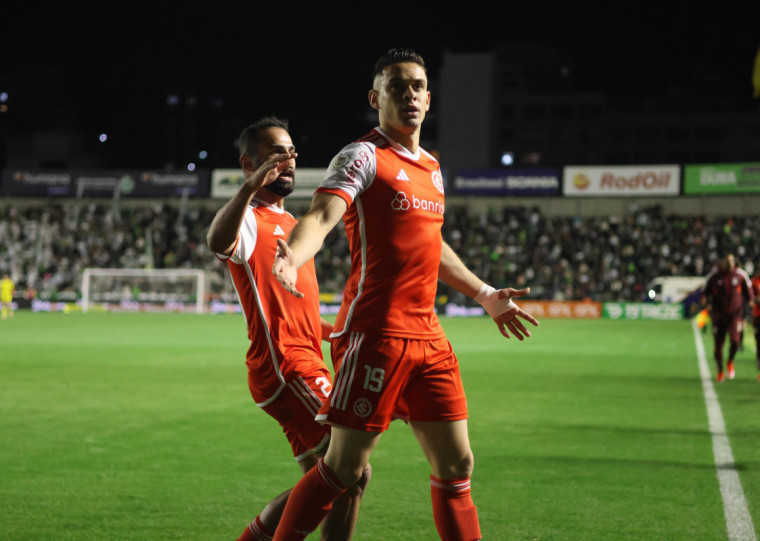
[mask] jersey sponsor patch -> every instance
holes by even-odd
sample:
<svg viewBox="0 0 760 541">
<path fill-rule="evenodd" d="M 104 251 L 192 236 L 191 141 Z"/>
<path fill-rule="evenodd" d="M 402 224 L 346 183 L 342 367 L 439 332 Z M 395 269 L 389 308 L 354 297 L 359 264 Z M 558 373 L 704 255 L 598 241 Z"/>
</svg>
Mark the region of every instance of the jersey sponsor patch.
<svg viewBox="0 0 760 541">
<path fill-rule="evenodd" d="M 408 176 L 403 169 L 400 169 L 398 175 L 396 176 L 396 180 L 404 181 L 408 181 L 410 180 Z"/>
<path fill-rule="evenodd" d="M 273 234 L 273 235 L 278 236 L 284 236 L 286 235 L 278 223 L 275 228 Z"/>
<path fill-rule="evenodd" d="M 350 163 L 350 157 L 347 153 L 342 153 L 336 156 L 330 166 L 337 169 L 342 169 Z"/>
<path fill-rule="evenodd" d="M 411 205 L 404 192 L 397 192 L 395 198 L 391 202 L 391 206 L 393 210 L 400 211 L 405 211 L 410 209 Z"/>
</svg>

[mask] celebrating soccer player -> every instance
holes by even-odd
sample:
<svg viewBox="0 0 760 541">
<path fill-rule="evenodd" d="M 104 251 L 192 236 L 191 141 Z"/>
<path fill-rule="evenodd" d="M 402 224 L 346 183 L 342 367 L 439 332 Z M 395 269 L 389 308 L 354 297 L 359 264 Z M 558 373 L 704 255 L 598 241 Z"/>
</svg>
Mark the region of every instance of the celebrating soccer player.
<svg viewBox="0 0 760 541">
<path fill-rule="evenodd" d="M 511 300 L 529 293 L 528 288 L 495 290 L 472 274 L 442 238 L 444 187 L 438 162 L 419 145 L 420 130 L 431 100 L 423 57 L 408 49 L 391 49 L 376 62 L 368 103 L 379 112 L 379 126 L 341 151 L 331 163 L 308 212 L 291 232 L 288 243 L 282 241 L 272 270 L 287 289 L 297 295 L 306 294 L 297 270 L 315 255 L 330 230 L 343 218 L 348 237 L 352 264 L 333 333 L 332 360 L 338 370 L 331 399 L 321 409 L 317 418 L 332 425 L 332 438 L 324 459 L 294 487 L 274 540 L 301 540 L 317 527 L 333 500 L 360 478 L 372 452 L 394 415 L 406 418 L 432 468 L 430 483 L 435 525 L 442 540 L 471 541 L 481 539 L 478 515 L 469 490 L 474 458 L 469 443 L 466 402 L 457 360 L 433 309 L 438 279 L 477 299 L 496 322 L 503 336 L 521 339 L 530 335 L 520 318 L 536 326 L 538 322 Z"/>
<path fill-rule="evenodd" d="M 295 457 L 304 473 L 312 468 L 323 453 L 329 438 L 329 428 L 315 421 L 315 415 L 329 395 L 332 385 L 331 375 L 322 358 L 320 338 L 327 338 L 333 326 L 320 317 L 317 283 L 313 259 L 298 270 L 298 282 L 304 293 L 303 299 L 294 297 L 280 288 L 271 271 L 278 239 L 284 239 L 296 223 L 295 218 L 284 210 L 283 200 L 294 190 L 296 153 L 285 121 L 272 117 L 265 117 L 244 130 L 240 137 L 240 165 L 246 175 L 244 184 L 216 215 L 211 224 L 207 237 L 208 245 L 220 259 L 226 260 L 246 318 L 250 343 L 246 358 L 249 389 L 256 404 L 280 423 L 290 443 Z M 349 540 L 357 519 L 359 501 L 369 479 L 369 466 L 358 481 L 336 503 L 322 526 L 323 540 Z M 271 540 L 290 491 L 285 491 L 270 502 L 239 537 L 239 541 Z"/>
</svg>

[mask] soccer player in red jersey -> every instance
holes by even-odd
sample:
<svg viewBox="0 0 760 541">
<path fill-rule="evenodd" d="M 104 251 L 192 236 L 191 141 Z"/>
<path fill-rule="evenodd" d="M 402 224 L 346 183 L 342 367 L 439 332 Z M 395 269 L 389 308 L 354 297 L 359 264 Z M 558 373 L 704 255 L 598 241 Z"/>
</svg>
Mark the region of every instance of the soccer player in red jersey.
<svg viewBox="0 0 760 541">
<path fill-rule="evenodd" d="M 725 378 L 723 367 L 723 349 L 726 335 L 729 335 L 729 346 L 728 361 L 726 366 L 729 379 L 734 379 L 735 375 L 734 360 L 739 347 L 744 317 L 744 302 L 754 303 L 754 296 L 749 277 L 745 271 L 737 267 L 734 255 L 729 253 L 720 262 L 717 268 L 708 275 L 703 292 L 704 300 L 709 304 L 713 330 L 714 346 L 714 356 L 717 372 L 717 381 L 721 382 Z"/>
<path fill-rule="evenodd" d="M 754 302 L 752 305 L 752 321 L 756 346 L 756 363 L 758 371 L 758 380 L 760 380 L 760 267 L 751 280 L 752 291 L 755 297 Z"/>
<path fill-rule="evenodd" d="M 494 289 L 473 275 L 442 238 L 441 229 L 445 206 L 443 181 L 437 160 L 419 146 L 420 129 L 430 104 L 425 63 L 416 52 L 406 49 L 391 49 L 376 62 L 368 98 L 371 106 L 378 111 L 379 126 L 342 150 L 331 163 L 307 213 L 280 247 L 272 270 L 286 289 L 300 296 L 300 279 L 296 271 L 316 254 L 329 231 L 343 218 L 350 247 L 352 266 L 332 335 L 332 358 L 337 370 L 334 390 L 316 418 L 332 425 L 332 437 L 325 458 L 294 487 L 274 540 L 301 540 L 318 525 L 334 498 L 357 481 L 393 416 L 405 418 L 431 466 L 430 484 L 434 519 L 439 536 L 444 540 L 471 541 L 481 539 L 478 515 L 470 493 L 470 478 L 474 463 L 468 433 L 466 402 L 457 359 L 433 309 L 438 278 L 481 303 L 506 338 L 531 336 L 520 318 L 537 326 L 538 321 L 514 303 L 511 298 L 526 295 L 530 290 Z"/>
<path fill-rule="evenodd" d="M 296 152 L 284 121 L 274 117 L 265 117 L 244 130 L 240 137 L 240 165 L 245 174 L 244 184 L 214 217 L 207 235 L 208 246 L 221 260 L 226 260 L 247 322 L 250 345 L 246 357 L 249 389 L 257 405 L 279 422 L 291 445 L 296 460 L 304 473 L 313 467 L 324 453 L 329 439 L 329 428 L 317 422 L 315 416 L 332 389 L 331 375 L 322 357 L 320 339 L 327 339 L 333 326 L 320 317 L 318 289 L 313 260 L 307 261 L 298 271 L 299 284 L 305 296 L 297 298 L 283 290 L 270 271 L 277 248 L 277 239 L 284 239 L 296 223 L 295 218 L 283 209 L 283 201 L 294 189 Z M 359 501 L 369 478 L 369 467 L 359 483 L 338 500 L 322 526 L 323 540 L 350 540 L 357 518 Z M 289 494 L 289 490 L 274 498 L 240 536 L 239 541 L 271 540 Z"/>
</svg>

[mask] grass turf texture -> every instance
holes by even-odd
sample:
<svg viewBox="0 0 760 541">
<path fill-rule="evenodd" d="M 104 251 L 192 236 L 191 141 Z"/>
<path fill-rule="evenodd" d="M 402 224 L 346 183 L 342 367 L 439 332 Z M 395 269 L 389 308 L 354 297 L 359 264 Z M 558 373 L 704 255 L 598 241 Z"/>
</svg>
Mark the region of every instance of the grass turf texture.
<svg viewBox="0 0 760 541">
<path fill-rule="evenodd" d="M 269 499 L 296 482 L 300 475 L 278 426 L 254 406 L 246 387 L 244 322 L 241 315 L 113 314 L 35 314 L 19 311 L 14 319 L 0 322 L 0 437 L 0 540 L 233 540 Z M 442 320 L 461 363 L 471 413 L 470 436 L 476 459 L 473 490 L 486 540 L 715 540 L 727 537 L 690 322 L 648 322 L 544 320 L 525 343 L 503 339 L 488 319 L 446 319 Z M 428 466 L 405 424 L 393 423 L 373 455 L 374 476 L 363 503 L 355 540 L 436 540 L 429 499 Z M 760 419 L 757 409 L 760 388 L 754 364 L 754 343 L 747 335 L 747 349 L 737 358 L 737 379 L 716 386 L 740 477 L 756 528 L 760 518 Z M 709 334 L 704 338 L 708 356 L 712 346 Z"/>
</svg>

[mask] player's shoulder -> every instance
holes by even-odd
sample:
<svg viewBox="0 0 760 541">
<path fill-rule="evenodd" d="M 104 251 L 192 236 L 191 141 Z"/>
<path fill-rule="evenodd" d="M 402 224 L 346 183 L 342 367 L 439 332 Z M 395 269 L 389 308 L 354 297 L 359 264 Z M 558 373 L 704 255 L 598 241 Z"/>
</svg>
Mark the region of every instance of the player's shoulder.
<svg viewBox="0 0 760 541">
<path fill-rule="evenodd" d="M 736 268 L 738 269 L 735 269 L 736 274 L 737 274 L 743 279 L 750 281 L 750 279 L 749 275 L 745 270 L 741 268 Z"/>
<path fill-rule="evenodd" d="M 355 140 L 352 144 L 357 144 L 369 146 L 375 148 L 387 148 L 391 146 L 390 141 L 376 128 Z"/>
<path fill-rule="evenodd" d="M 344 170 L 352 167 L 352 165 L 358 164 L 363 168 L 370 162 L 374 162 L 376 158 L 376 152 L 378 148 L 384 148 L 380 146 L 388 143 L 378 132 L 379 140 L 372 136 L 373 131 L 343 147 L 339 153 L 332 160 L 329 167 L 335 170 Z"/>
</svg>

